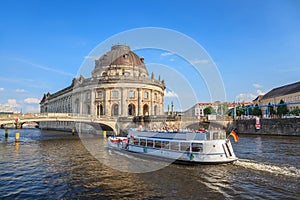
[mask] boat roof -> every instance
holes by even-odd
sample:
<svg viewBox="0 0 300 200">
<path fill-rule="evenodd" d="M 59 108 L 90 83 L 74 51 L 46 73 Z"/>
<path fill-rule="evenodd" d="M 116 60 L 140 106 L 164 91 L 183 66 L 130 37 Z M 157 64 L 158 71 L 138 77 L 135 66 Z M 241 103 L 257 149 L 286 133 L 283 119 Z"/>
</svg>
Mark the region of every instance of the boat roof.
<svg viewBox="0 0 300 200">
<path fill-rule="evenodd" d="M 133 138 L 142 139 L 148 140 L 161 141 L 177 142 L 182 142 L 191 143 L 189 142 L 198 143 L 202 143 L 208 141 L 206 140 L 187 140 L 183 139 L 169 138 L 153 137 L 142 137 L 138 136 Z"/>
<path fill-rule="evenodd" d="M 204 133 L 188 132 L 184 133 L 178 132 L 180 133 L 166 133 L 147 131 L 130 131 L 128 135 L 131 136 L 143 138 L 150 138 L 159 139 L 172 140 L 172 141 L 176 140 L 185 141 L 195 140 L 199 140 L 201 141 L 206 140 L 206 132 Z"/>
</svg>

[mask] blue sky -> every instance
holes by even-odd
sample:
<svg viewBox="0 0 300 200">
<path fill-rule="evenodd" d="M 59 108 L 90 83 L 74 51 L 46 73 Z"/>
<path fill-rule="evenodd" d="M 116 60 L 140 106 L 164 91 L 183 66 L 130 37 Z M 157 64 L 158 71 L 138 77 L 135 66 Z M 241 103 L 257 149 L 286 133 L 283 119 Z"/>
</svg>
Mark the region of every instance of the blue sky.
<svg viewBox="0 0 300 200">
<path fill-rule="evenodd" d="M 53 0 L 46 1 L 27 1 L 0 0 L 0 105 L 9 104 L 24 112 L 36 112 L 39 107 L 39 101 L 45 92 L 53 93 L 71 84 L 72 78 L 76 76 L 84 60 L 97 45 L 118 33 L 137 28 L 150 27 L 159 27 L 177 31 L 191 38 L 201 45 L 209 55 L 216 65 L 223 80 L 227 101 L 235 101 L 250 100 L 259 94 L 263 94 L 275 87 L 299 81 L 300 73 L 300 1 L 296 0 L 258 1 L 167 1 L 60 1 Z M 145 58 L 146 64 L 157 63 L 177 69 L 187 64 L 180 57 L 169 52 L 144 50 L 136 52 Z M 190 84 L 194 85 L 197 98 L 193 101 L 207 101 L 211 100 L 204 82 L 200 76 L 199 80 L 191 78 Z M 169 89 L 176 94 L 185 91 L 174 87 Z M 181 108 L 191 107 L 193 102 L 189 102 Z M 149 68 L 159 74 L 160 68 Z M 178 101 L 166 98 L 166 105 L 171 101 Z M 168 85 L 168 77 L 163 77 Z M 176 104 L 177 109 L 181 106 Z"/>
</svg>

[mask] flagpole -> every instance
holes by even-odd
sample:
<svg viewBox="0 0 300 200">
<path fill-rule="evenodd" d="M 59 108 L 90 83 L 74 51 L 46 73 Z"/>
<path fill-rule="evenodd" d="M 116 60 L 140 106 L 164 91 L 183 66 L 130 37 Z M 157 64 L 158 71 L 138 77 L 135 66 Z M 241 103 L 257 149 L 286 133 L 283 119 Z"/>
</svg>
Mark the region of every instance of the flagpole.
<svg viewBox="0 0 300 200">
<path fill-rule="evenodd" d="M 231 132 L 235 130 L 237 128 L 233 128 L 230 132 L 226 139 L 228 139 L 230 136 Z"/>
</svg>

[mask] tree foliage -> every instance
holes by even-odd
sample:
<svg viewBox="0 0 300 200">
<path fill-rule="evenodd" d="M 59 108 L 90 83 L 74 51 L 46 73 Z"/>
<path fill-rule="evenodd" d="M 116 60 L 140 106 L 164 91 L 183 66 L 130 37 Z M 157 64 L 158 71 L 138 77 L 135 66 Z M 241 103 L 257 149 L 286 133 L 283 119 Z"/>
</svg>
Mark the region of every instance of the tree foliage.
<svg viewBox="0 0 300 200">
<path fill-rule="evenodd" d="M 205 108 L 204 107 L 204 111 L 203 109 L 205 115 L 211 114 L 216 111 L 214 109 L 212 106 L 209 106 Z"/>
<path fill-rule="evenodd" d="M 276 114 L 276 112 L 273 105 L 272 107 L 270 103 L 268 105 L 268 110 L 270 115 L 272 115 Z"/>
<path fill-rule="evenodd" d="M 300 115 L 300 107 L 299 109 L 298 107 L 294 109 L 289 112 L 291 114 L 298 116 Z"/>
<path fill-rule="evenodd" d="M 287 107 L 287 106 L 283 100 L 282 101 L 281 99 L 280 104 L 284 104 L 277 107 L 277 114 L 281 117 L 284 115 L 289 113 L 289 111 Z"/>
<path fill-rule="evenodd" d="M 256 104 L 254 109 L 253 107 L 250 111 L 250 115 L 259 116 L 263 115 L 262 114 L 262 110 L 258 107 L 258 104 Z"/>
<path fill-rule="evenodd" d="M 237 108 L 236 113 L 237 116 L 245 115 L 246 113 L 245 105 L 243 104 L 242 103 L 242 107 Z"/>
</svg>

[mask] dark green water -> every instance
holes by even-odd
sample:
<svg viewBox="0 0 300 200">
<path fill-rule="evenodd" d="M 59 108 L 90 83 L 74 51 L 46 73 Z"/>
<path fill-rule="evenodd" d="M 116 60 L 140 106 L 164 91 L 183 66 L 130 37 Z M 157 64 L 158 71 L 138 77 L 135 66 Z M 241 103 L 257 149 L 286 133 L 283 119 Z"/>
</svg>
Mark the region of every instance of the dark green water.
<svg viewBox="0 0 300 200">
<path fill-rule="evenodd" d="M 283 137 L 261 136 L 240 135 L 239 144 L 232 144 L 236 154 L 241 160 L 233 164 L 221 165 L 189 166 L 172 164 L 154 171 L 145 173 L 136 173 L 122 172 L 104 164 L 94 157 L 85 147 L 80 137 L 71 135 L 71 133 L 42 131 L 35 129 L 9 130 L 9 137 L 6 141 L 3 128 L 0 132 L 0 199 L 300 199 L 300 137 Z M 108 159 L 114 159 L 117 155 L 102 148 L 98 152 L 105 152 Z M 19 144 L 14 143 L 14 135 L 17 130 L 21 133 L 21 140 Z M 102 138 L 96 136 L 95 139 L 102 143 L 104 142 Z"/>
</svg>

